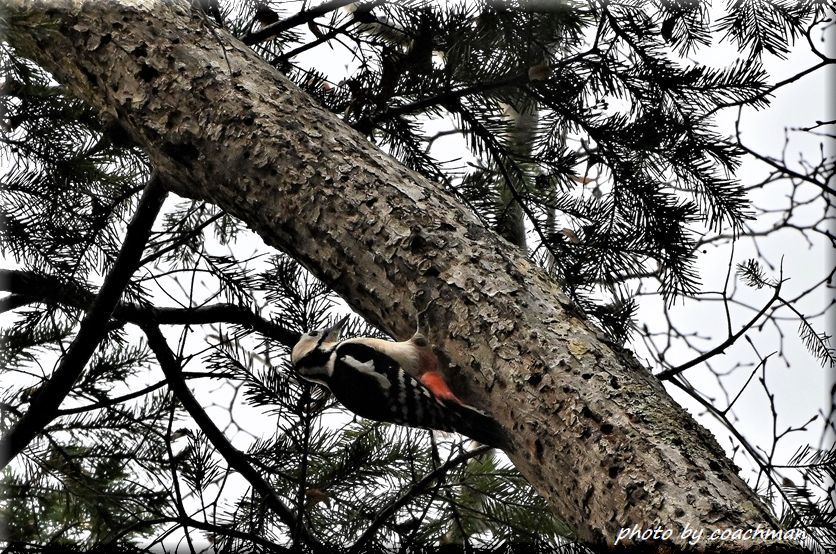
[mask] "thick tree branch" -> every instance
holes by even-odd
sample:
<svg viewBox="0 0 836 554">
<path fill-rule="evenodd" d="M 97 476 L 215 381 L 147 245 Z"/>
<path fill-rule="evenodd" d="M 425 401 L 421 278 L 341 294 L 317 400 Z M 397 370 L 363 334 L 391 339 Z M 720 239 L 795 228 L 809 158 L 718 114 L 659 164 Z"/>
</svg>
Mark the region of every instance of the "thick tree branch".
<svg viewBox="0 0 836 554">
<path fill-rule="evenodd" d="M 297 522 L 297 516 L 288 508 L 266 480 L 248 462 L 245 456 L 228 441 L 221 430 L 217 427 L 191 392 L 185 382 L 180 364 L 168 345 L 158 326 L 150 323 L 142 323 L 141 327 L 146 336 L 149 345 L 156 357 L 173 393 L 213 445 L 232 468 L 242 475 L 263 498 L 265 502 L 291 530 L 299 528 L 299 532 L 305 543 L 316 551 L 325 552 L 325 547 L 314 537 L 306 526 Z"/>
<path fill-rule="evenodd" d="M 39 0 L 10 0 L 8 42 L 49 70 L 78 96 L 105 113 L 116 114 L 180 195 L 208 200 L 247 223 L 267 244 L 284 250 L 340 294 L 358 313 L 392 336 L 409 337 L 414 331 L 415 312 L 433 303 L 427 313 L 429 338 L 446 358 L 455 391 L 508 428 L 514 442 L 508 453 L 518 469 L 586 543 L 600 548 L 611 545 L 622 526 L 663 523 L 675 532 L 663 547 L 672 553 L 692 549 L 676 531 L 689 527 L 716 530 L 778 526 L 766 508 L 741 479 L 715 439 L 670 398 L 662 386 L 633 356 L 600 340 L 600 331 L 579 315 L 558 284 L 506 242 L 489 232 L 471 212 L 443 188 L 404 168 L 311 99 L 249 49 L 222 30 L 208 36 L 185 2 L 153 3 L 119 0 L 105 5 L 79 0 L 72 4 L 55 1 L 47 11 Z M 697 550 L 717 552 L 793 551 L 793 547 L 734 540 L 699 543 Z"/>
<path fill-rule="evenodd" d="M 0 313 L 3 313 L 7 311 L 13 310 L 37 301 L 37 299 L 23 294 L 13 294 L 2 298 L 0 298 Z M 0 276 L 0 287 L 2 287 L 2 276 Z"/>
<path fill-rule="evenodd" d="M 27 412 L 0 441 L 0 470 L 4 467 L 29 444 L 36 435 L 55 417 L 61 403 L 69 393 L 106 332 L 106 325 L 124 289 L 137 266 L 157 215 L 163 203 L 166 193 L 156 172 L 150 179 L 140 200 L 137 210 L 128 226 L 123 245 L 111 270 L 105 278 L 101 288 L 89 308 L 80 325 L 79 331 L 52 375 L 33 399 Z"/>
</svg>

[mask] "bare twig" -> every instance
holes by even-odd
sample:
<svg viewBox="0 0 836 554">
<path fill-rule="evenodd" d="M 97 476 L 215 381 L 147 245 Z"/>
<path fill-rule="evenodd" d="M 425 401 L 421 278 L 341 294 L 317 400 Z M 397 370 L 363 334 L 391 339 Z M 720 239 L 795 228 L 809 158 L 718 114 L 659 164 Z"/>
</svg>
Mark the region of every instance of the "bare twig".
<svg viewBox="0 0 836 554">
<path fill-rule="evenodd" d="M 661 380 L 668 380 L 686 370 L 710 359 L 719 354 L 723 353 L 726 349 L 732 345 L 758 321 L 779 298 L 781 286 L 781 281 L 775 287 L 773 295 L 770 299 L 755 316 L 735 333 L 730 335 L 719 345 L 707 352 L 679 366 L 667 369 L 655 375 Z"/>
</svg>

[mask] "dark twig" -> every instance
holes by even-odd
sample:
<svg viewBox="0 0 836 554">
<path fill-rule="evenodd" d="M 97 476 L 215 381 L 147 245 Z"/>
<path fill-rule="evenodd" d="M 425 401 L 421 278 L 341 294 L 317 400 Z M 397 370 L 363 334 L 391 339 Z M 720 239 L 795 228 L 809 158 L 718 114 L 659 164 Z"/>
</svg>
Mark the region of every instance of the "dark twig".
<svg viewBox="0 0 836 554">
<path fill-rule="evenodd" d="M 194 308 L 177 308 L 145 306 L 131 303 L 121 302 L 116 304 L 112 314 L 112 318 L 137 324 L 148 322 L 164 325 L 197 325 L 222 322 L 240 325 L 253 330 L 288 347 L 292 347 L 299 339 L 299 334 L 276 323 L 267 320 L 254 313 L 244 306 L 226 303 L 213 304 Z M 85 310 L 94 300 L 94 295 L 78 284 L 63 282 L 56 277 L 24 271 L 0 269 L 0 290 L 10 292 L 18 299 L 11 307 L 35 302 L 58 303 Z"/>
<path fill-rule="evenodd" d="M 311 428 L 312 420 L 308 405 L 311 400 L 311 385 L 306 382 L 303 386 L 303 393 L 299 404 L 303 407 L 301 411 L 301 422 L 303 426 L 303 433 L 301 459 L 299 474 L 297 496 L 296 501 L 297 505 L 298 517 L 296 526 L 293 530 L 293 545 L 297 548 L 301 528 L 304 522 L 305 514 L 305 496 L 307 485 L 308 462 L 311 454 L 310 449 Z"/>
<path fill-rule="evenodd" d="M 669 381 L 700 404 L 721 423 L 725 426 L 728 431 L 736 438 L 760 469 L 762 473 L 782 497 L 787 506 L 794 512 L 798 525 L 804 529 L 810 537 L 815 537 L 802 517 L 800 517 L 783 487 L 778 483 L 775 476 L 770 470 L 773 466 L 760 455 L 752 445 L 728 419 L 725 413 L 718 409 L 695 390 L 682 382 L 677 378 L 673 378 Z"/>
<path fill-rule="evenodd" d="M 304 44 L 286 53 L 283 53 L 270 63 L 276 66 L 279 66 L 296 56 L 319 45 L 329 41 L 337 36 L 341 33 L 345 32 L 357 21 L 352 20 L 337 28 L 330 30 L 328 33 L 309 43 Z"/>
<path fill-rule="evenodd" d="M 530 80 L 527 70 L 489 83 L 479 83 L 469 86 L 446 91 L 405 105 L 397 106 L 379 113 L 372 118 L 372 123 L 420 111 L 436 106 L 443 106 L 458 99 L 476 94 L 481 94 L 489 91 L 508 87 L 521 86 L 528 84 Z"/>
<path fill-rule="evenodd" d="M 330 0 L 313 8 L 299 12 L 296 14 L 283 20 L 264 27 L 259 30 L 244 37 L 241 41 L 247 45 L 253 45 L 264 41 L 294 27 L 300 25 L 307 23 L 327 13 L 356 2 L 356 0 Z"/>
<path fill-rule="evenodd" d="M 44 383 L 37 396 L 33 399 L 29 409 L 0 442 L 0 470 L 4 467 L 30 443 L 56 415 L 61 403 L 69 393 L 106 332 L 108 322 L 126 285 L 137 267 L 157 215 L 167 194 L 155 172 L 151 177 L 139 202 L 138 208 L 127 228 L 125 239 L 117 258 L 81 323 L 78 333 L 49 380 Z"/>
<path fill-rule="evenodd" d="M 120 531 L 115 538 L 115 542 L 133 532 L 137 529 L 171 523 L 181 526 L 188 526 L 215 535 L 232 537 L 250 542 L 263 547 L 270 552 L 291 552 L 291 550 L 282 546 L 267 540 L 255 533 L 249 533 L 230 525 L 218 525 L 188 517 L 163 517 L 147 520 L 140 520 Z"/>
<path fill-rule="evenodd" d="M 669 380 L 680 373 L 705 361 L 723 352 L 732 345 L 758 321 L 779 298 L 781 287 L 781 281 L 775 287 L 773 295 L 770 299 L 755 316 L 735 333 L 730 335 L 720 344 L 711 350 L 679 366 L 666 369 L 656 375 L 659 380 Z"/>
<path fill-rule="evenodd" d="M 108 408 L 148 394 L 161 388 L 166 385 L 166 381 L 163 380 L 133 392 L 121 396 L 105 399 L 99 402 L 94 403 L 72 408 L 58 410 L 57 415 L 60 416 L 78 414 Z M 184 378 L 192 379 L 201 378 L 221 378 L 222 374 L 205 372 L 199 373 L 195 373 L 183 372 Z"/>
<path fill-rule="evenodd" d="M 462 454 L 450 460 L 429 473 L 419 481 L 415 483 L 405 491 L 396 499 L 379 511 L 375 518 L 349 550 L 349 554 L 354 554 L 362 551 L 365 546 L 374 536 L 378 529 L 402 507 L 411 501 L 416 495 L 420 494 L 437 479 L 441 478 L 451 469 L 491 450 L 491 446 L 483 446 Z"/>
<path fill-rule="evenodd" d="M 175 504 L 178 514 L 181 519 L 185 519 L 188 517 L 184 505 L 175 458 L 171 444 L 172 438 L 172 434 L 175 412 L 175 404 L 172 403 L 169 412 L 168 424 L 166 434 L 164 439 L 172 481 L 175 497 Z M 195 554 L 194 547 L 188 525 L 183 525 L 183 530 L 186 538 L 190 553 Z"/>
<path fill-rule="evenodd" d="M 198 235 L 207 227 L 225 215 L 225 212 L 221 212 L 210 217 L 186 233 L 181 235 L 169 245 L 156 252 L 151 253 L 140 261 L 139 266 L 143 266 L 161 257 L 167 253 L 181 246 Z"/>
<path fill-rule="evenodd" d="M 770 157 L 759 153 L 743 144 L 741 136 L 740 123 L 742 116 L 742 111 L 739 111 L 735 124 L 735 132 L 738 146 L 757 159 L 789 177 L 801 180 L 820 188 L 823 192 L 831 195 L 836 194 L 836 189 L 832 188 L 825 182 L 820 182 L 813 176 L 796 171 L 791 168 L 785 163 L 780 163 Z"/>
</svg>

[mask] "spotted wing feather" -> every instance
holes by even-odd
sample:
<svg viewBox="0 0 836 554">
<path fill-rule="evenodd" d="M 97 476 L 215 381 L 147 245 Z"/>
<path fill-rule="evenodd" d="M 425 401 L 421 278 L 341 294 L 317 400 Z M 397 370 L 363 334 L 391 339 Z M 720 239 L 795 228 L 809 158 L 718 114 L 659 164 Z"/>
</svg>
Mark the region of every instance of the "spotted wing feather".
<svg viewBox="0 0 836 554">
<path fill-rule="evenodd" d="M 482 443 L 503 448 L 507 443 L 507 436 L 499 424 L 485 414 L 471 407 L 446 398 L 438 398 L 422 383 L 404 371 L 395 359 L 365 344 L 354 342 L 346 342 L 338 345 L 335 352 L 334 367 L 329 384 L 332 392 L 343 405 L 356 414 L 369 419 L 438 430 L 460 432 Z"/>
</svg>

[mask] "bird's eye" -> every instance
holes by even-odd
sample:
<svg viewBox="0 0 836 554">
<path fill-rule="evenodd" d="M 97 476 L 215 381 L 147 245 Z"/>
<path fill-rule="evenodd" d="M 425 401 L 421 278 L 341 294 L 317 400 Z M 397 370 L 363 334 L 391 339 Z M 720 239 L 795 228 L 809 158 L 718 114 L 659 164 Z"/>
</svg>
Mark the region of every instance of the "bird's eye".
<svg viewBox="0 0 836 554">
<path fill-rule="evenodd" d="M 315 337 L 319 335 L 319 331 L 313 331 L 308 333 L 308 335 L 312 337 Z"/>
</svg>

